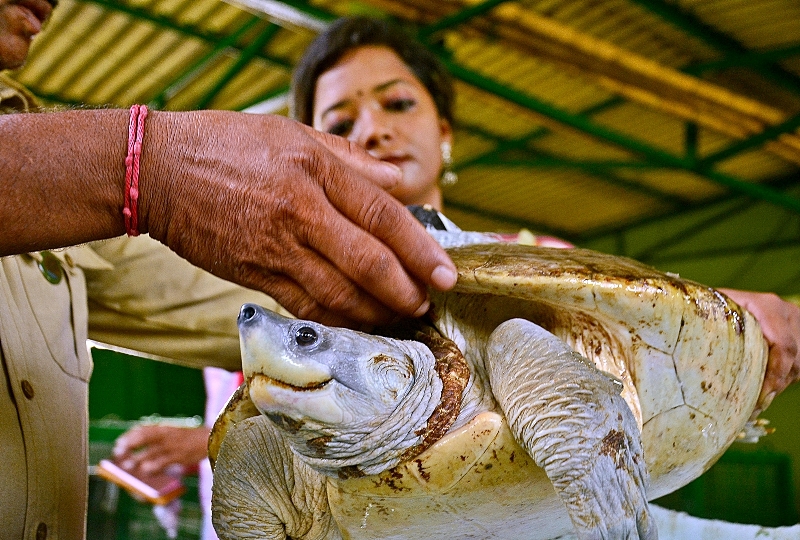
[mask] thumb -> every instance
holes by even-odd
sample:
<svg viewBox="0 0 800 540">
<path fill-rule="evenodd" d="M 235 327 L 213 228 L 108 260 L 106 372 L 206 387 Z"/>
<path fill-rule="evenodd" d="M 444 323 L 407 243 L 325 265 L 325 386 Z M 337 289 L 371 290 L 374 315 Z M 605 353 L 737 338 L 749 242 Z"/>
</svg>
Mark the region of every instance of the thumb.
<svg viewBox="0 0 800 540">
<path fill-rule="evenodd" d="M 371 156 L 362 148 L 355 143 L 338 136 L 308 128 L 312 130 L 314 137 L 331 151 L 335 155 L 350 166 L 353 170 L 384 190 L 390 190 L 396 187 L 402 179 L 402 170 L 397 166 L 391 163 L 381 161 Z"/>
</svg>

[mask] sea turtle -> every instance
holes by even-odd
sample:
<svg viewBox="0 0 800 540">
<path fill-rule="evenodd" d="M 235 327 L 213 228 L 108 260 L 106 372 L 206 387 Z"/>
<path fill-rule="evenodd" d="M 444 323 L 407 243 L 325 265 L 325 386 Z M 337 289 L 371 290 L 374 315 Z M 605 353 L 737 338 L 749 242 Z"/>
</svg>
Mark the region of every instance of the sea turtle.
<svg viewBox="0 0 800 540">
<path fill-rule="evenodd" d="M 627 259 L 581 249 L 559 249 L 488 243 L 447 249 L 459 272 L 457 287 L 447 293 L 431 292 L 430 328 L 404 329 L 416 340 L 401 340 L 285 318 L 248 303 L 239 316 L 245 382 L 217 420 L 208 446 L 214 467 L 214 521 L 221 538 L 476 538 L 547 539 L 577 532 L 579 538 L 657 538 L 647 501 L 670 492 L 700 475 L 724 452 L 744 427 L 755 406 L 766 364 L 767 348 L 756 319 L 718 291 Z"/>
</svg>

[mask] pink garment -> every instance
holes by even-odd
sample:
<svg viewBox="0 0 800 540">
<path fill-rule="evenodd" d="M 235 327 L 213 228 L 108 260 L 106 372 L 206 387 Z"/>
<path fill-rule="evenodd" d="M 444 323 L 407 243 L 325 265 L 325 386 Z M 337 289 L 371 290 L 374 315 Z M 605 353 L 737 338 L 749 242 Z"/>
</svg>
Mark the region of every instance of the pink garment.
<svg viewBox="0 0 800 540">
<path fill-rule="evenodd" d="M 547 235 L 534 235 L 526 230 L 519 233 L 489 233 L 504 242 L 520 243 L 537 246 L 569 249 L 576 247 L 571 243 L 556 237 Z"/>
<path fill-rule="evenodd" d="M 228 400 L 242 382 L 242 372 L 230 372 L 219 368 L 205 367 L 203 373 L 206 395 L 205 420 L 205 426 L 212 427 L 219 413 L 226 405 Z M 218 540 L 211 521 L 211 501 L 212 473 L 209 461 L 206 457 L 200 464 L 198 472 L 199 480 L 199 497 L 203 517 L 202 540 Z"/>
<path fill-rule="evenodd" d="M 563 248 L 567 249 L 576 247 L 570 243 L 560 239 L 556 237 L 544 235 L 536 235 L 536 245 L 538 246 L 559 248 Z"/>
</svg>

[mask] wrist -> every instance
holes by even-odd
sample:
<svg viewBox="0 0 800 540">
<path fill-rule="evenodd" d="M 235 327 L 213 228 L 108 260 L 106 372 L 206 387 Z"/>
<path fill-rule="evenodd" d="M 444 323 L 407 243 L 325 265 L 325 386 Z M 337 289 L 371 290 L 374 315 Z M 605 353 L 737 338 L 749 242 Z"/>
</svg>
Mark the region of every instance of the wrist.
<svg viewBox="0 0 800 540">
<path fill-rule="evenodd" d="M 176 181 L 177 164 L 180 163 L 177 137 L 180 124 L 176 121 L 179 113 L 150 110 L 147 119 L 147 127 L 142 143 L 142 150 L 140 160 L 138 213 L 138 229 L 141 234 L 149 234 L 153 237 L 163 241 L 166 235 L 172 192 L 172 183 Z"/>
<path fill-rule="evenodd" d="M 212 175 L 222 172 L 230 173 L 227 162 L 223 161 L 210 150 L 218 133 L 219 116 L 231 113 L 220 111 L 170 112 L 154 111 L 149 117 L 141 159 L 140 192 L 139 210 L 140 231 L 167 245 L 182 257 L 192 248 L 187 244 L 196 233 L 195 229 L 200 220 L 217 210 L 215 203 L 208 197 Z"/>
</svg>

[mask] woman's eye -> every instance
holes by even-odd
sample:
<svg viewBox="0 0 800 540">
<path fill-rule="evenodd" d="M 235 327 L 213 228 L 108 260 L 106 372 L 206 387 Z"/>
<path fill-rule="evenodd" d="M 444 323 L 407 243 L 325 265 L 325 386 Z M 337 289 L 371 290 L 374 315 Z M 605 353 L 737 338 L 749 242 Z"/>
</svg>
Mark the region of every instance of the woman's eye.
<svg viewBox="0 0 800 540">
<path fill-rule="evenodd" d="M 386 103 L 384 107 L 387 110 L 394 112 L 404 112 L 412 108 L 416 104 L 415 100 L 408 98 L 404 99 L 397 99 L 391 100 Z"/>
<path fill-rule="evenodd" d="M 318 337 L 317 333 L 312 327 L 304 326 L 297 329 L 295 333 L 295 340 L 297 344 L 302 347 L 306 347 L 312 345 L 317 341 Z"/>
<path fill-rule="evenodd" d="M 347 136 L 353 128 L 354 122 L 351 120 L 344 120 L 336 123 L 327 130 L 329 134 L 340 136 Z"/>
</svg>

